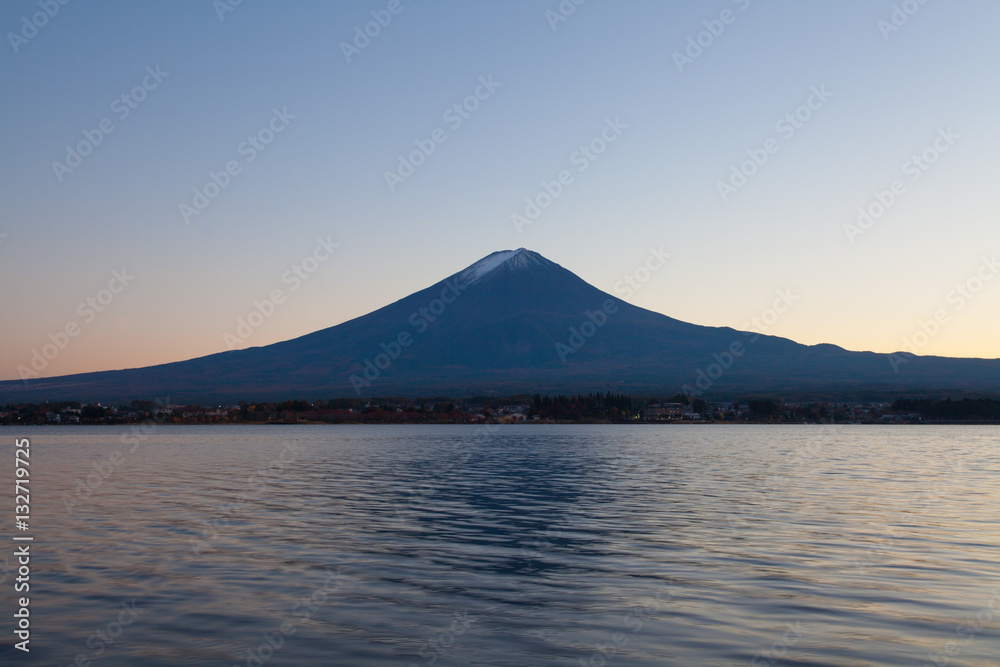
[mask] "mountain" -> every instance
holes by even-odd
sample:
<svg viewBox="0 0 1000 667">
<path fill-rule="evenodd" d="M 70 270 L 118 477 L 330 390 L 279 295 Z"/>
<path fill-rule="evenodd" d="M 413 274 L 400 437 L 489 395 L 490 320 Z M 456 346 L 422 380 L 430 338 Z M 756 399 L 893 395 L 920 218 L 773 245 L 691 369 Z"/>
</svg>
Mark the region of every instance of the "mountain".
<svg viewBox="0 0 1000 667">
<path fill-rule="evenodd" d="M 886 394 L 923 391 L 1000 392 L 1000 360 L 962 359 L 848 351 L 831 344 L 805 346 L 784 338 L 690 324 L 635 306 L 595 288 L 566 269 L 524 248 L 494 253 L 442 281 L 362 317 L 288 341 L 138 369 L 89 373 L 25 381 L 0 382 L 0 402 L 68 400 L 116 402 L 139 398 L 167 398 L 174 403 L 229 403 L 244 399 L 327 398 L 350 396 L 466 396 L 494 394 L 607 391 L 672 395 L 683 390 L 696 395 L 730 397 L 751 392 L 820 397 L 872 392 Z"/>
</svg>

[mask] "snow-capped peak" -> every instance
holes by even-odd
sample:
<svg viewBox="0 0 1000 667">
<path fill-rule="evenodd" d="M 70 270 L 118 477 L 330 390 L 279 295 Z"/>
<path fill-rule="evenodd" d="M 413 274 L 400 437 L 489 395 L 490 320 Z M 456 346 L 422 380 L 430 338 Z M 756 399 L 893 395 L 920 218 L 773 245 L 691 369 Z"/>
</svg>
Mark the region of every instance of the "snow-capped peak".
<svg viewBox="0 0 1000 667">
<path fill-rule="evenodd" d="M 506 250 L 494 252 L 470 266 L 461 273 L 461 279 L 465 282 L 472 282 L 481 278 L 488 273 L 501 266 L 509 260 L 526 251 L 523 247 L 516 250 Z"/>
</svg>

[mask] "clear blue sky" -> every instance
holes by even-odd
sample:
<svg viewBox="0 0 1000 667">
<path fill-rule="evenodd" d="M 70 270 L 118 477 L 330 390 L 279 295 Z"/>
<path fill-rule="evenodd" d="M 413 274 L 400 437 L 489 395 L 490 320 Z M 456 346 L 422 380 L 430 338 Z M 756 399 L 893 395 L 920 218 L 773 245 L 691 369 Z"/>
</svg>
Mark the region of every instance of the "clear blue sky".
<svg viewBox="0 0 1000 667">
<path fill-rule="evenodd" d="M 0 265 L 3 323 L 0 378 L 14 378 L 46 344 L 65 346 L 39 366 L 41 376 L 163 363 L 226 350 L 224 336 L 276 289 L 284 298 L 240 346 L 265 345 L 349 320 L 424 287 L 496 250 L 527 246 L 607 291 L 644 264 L 653 245 L 672 257 L 626 300 L 686 321 L 739 328 L 768 308 L 779 289 L 792 289 L 797 301 L 766 330 L 795 340 L 886 352 L 897 350 L 941 310 L 945 321 L 918 342 L 920 354 L 1000 358 L 1000 284 L 988 262 L 1000 249 L 997 202 L 1000 146 L 1000 3 L 982 0 L 906 4 L 913 14 L 893 16 L 893 2 L 654 2 L 589 0 L 555 23 L 560 2 L 273 2 L 246 0 L 220 17 L 221 2 L 51 2 L 10 0 L 0 5 L 0 120 Z M 518 230 L 511 220 L 565 170 L 571 179 L 541 215 Z M 419 141 L 435 149 L 402 183 L 385 179 Z M 720 195 L 720 186 L 749 154 L 768 157 L 741 186 Z M 210 171 L 226 184 L 197 216 L 181 212 L 210 181 Z M 392 19 L 347 59 L 344 48 L 374 15 Z M 114 126 L 70 172 L 66 149 L 96 138 L 102 122 Z M 844 230 L 879 199 L 894 202 L 860 234 Z M 679 68 L 677 59 L 701 33 L 703 48 Z M 576 151 L 592 142 L 605 151 L 591 160 Z M 926 149 L 934 164 L 905 164 Z M 316 239 L 339 244 L 331 255 Z M 798 112 L 797 127 L 778 122 Z"/>
</svg>

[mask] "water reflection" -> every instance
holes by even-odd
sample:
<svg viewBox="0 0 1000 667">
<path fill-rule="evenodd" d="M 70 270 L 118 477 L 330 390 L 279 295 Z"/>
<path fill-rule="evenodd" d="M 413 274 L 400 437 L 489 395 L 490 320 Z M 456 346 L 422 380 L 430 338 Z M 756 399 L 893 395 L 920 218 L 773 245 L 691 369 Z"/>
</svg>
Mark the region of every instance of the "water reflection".
<svg viewBox="0 0 1000 667">
<path fill-rule="evenodd" d="M 1000 457 L 993 428 L 648 427 L 510 426 L 487 432 L 470 427 L 161 427 L 90 495 L 67 508 L 76 485 L 123 445 L 116 427 L 32 429 L 37 543 L 32 565 L 33 651 L 23 664 L 71 664 L 79 654 L 99 665 L 260 664 L 719 665 L 745 664 L 920 665 L 956 645 L 950 665 L 987 666 L 1000 654 L 1000 572 L 995 561 L 1000 539 Z M 131 601 L 142 613 L 111 642 L 96 637 Z M 988 611 L 997 622 L 968 624 Z M 13 649 L 4 643 L 0 652 L 6 664 Z"/>
</svg>

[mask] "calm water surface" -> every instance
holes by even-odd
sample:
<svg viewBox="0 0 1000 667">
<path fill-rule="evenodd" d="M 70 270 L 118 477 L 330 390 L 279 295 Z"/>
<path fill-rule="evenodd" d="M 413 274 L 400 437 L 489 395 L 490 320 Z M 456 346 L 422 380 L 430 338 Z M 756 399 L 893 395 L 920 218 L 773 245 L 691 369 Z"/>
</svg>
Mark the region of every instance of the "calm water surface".
<svg viewBox="0 0 1000 667">
<path fill-rule="evenodd" d="M 998 427 L 714 426 L 295 427 L 159 426 L 0 429 L 7 478 L 12 478 L 14 436 L 32 439 L 31 654 L 15 651 L 12 645 L 13 517 L 4 520 L 0 662 L 6 665 L 70 665 L 81 656 L 93 665 L 594 665 L 905 665 L 994 666 L 1000 664 L 1000 433 Z M 3 502 L 12 515 L 13 489 Z"/>
</svg>

